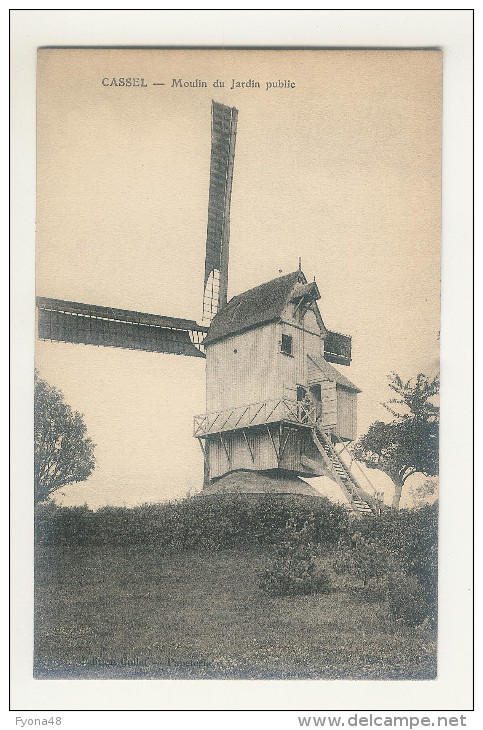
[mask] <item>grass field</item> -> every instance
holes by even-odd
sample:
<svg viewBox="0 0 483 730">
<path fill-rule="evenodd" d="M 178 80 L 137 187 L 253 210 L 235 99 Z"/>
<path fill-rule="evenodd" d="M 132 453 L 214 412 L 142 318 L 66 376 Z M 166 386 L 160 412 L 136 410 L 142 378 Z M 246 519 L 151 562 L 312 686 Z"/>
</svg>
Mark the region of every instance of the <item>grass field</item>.
<svg viewBox="0 0 483 730">
<path fill-rule="evenodd" d="M 38 547 L 36 570 L 36 631 L 34 675 L 38 678 L 143 678 L 306 679 L 310 678 L 383 679 L 433 679 L 436 675 L 436 635 L 429 627 L 405 628 L 392 621 L 383 602 L 369 602 L 360 594 L 340 589 L 326 595 L 270 597 L 259 590 L 257 572 L 266 564 L 269 554 L 266 548 L 233 549 L 216 552 L 181 552 L 165 555 L 151 548 L 135 546 Z"/>
</svg>

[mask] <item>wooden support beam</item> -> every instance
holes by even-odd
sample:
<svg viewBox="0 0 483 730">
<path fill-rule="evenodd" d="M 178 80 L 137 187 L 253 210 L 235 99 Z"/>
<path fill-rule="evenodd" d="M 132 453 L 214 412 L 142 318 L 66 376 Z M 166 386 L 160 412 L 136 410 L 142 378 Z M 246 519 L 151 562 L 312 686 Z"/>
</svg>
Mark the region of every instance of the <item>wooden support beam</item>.
<svg viewBox="0 0 483 730">
<path fill-rule="evenodd" d="M 305 298 L 301 297 L 295 308 L 294 313 L 294 320 L 296 315 L 298 310 L 301 306 L 304 299 Z"/>
<path fill-rule="evenodd" d="M 269 427 L 267 423 L 266 425 L 266 428 L 270 437 L 276 456 L 277 460 L 277 464 L 279 465 L 279 460 L 280 462 L 279 455 L 273 436 Z"/>
<path fill-rule="evenodd" d="M 236 427 L 240 422 L 247 411 L 249 410 L 250 406 L 247 406 L 244 411 L 243 411 L 241 415 L 234 425 L 233 428 L 237 428 Z"/>
<path fill-rule="evenodd" d="M 207 420 L 207 416 L 195 416 L 194 419 L 194 436 L 197 438 L 201 430 L 202 434 L 203 435 L 204 435 L 206 431 L 205 425 Z"/>
<path fill-rule="evenodd" d="M 268 416 L 266 414 L 265 419 L 267 422 L 270 417 L 275 411 L 279 406 L 282 401 L 280 400 L 279 400 L 274 407 L 273 407 Z"/>
<path fill-rule="evenodd" d="M 222 430 L 224 430 L 225 426 L 226 425 L 233 414 L 234 410 L 232 410 L 229 414 L 227 418 L 225 420 L 220 428 L 220 432 Z"/>
<path fill-rule="evenodd" d="M 220 442 L 221 442 L 225 451 L 227 457 L 229 469 L 231 469 L 231 462 L 230 455 L 224 440 L 221 433 L 219 433 Z"/>
<path fill-rule="evenodd" d="M 210 426 L 208 418 L 207 416 L 207 427 L 206 432 L 211 431 L 215 423 L 218 419 L 221 414 L 222 413 L 218 413 Z"/>
<path fill-rule="evenodd" d="M 246 430 L 244 429 L 242 429 L 242 430 L 244 437 L 246 443 L 252 460 L 252 463 L 255 463 L 255 459 L 254 454 L 249 442 L 248 438 L 246 434 Z"/>
<path fill-rule="evenodd" d="M 262 403 L 256 412 L 254 416 L 251 417 L 250 422 L 250 423 L 254 423 L 253 422 L 256 417 L 260 412 L 266 404 L 265 405 L 265 401 L 264 403 Z"/>
<path fill-rule="evenodd" d="M 352 465 L 353 459 L 351 452 L 348 449 L 348 443 L 346 443 L 340 451 L 336 452 L 339 455 L 345 451 L 347 451 L 347 452 L 349 456 L 351 465 Z M 340 441 L 342 440 L 338 439 L 339 442 L 342 442 Z"/>
<path fill-rule="evenodd" d="M 203 444 L 201 437 L 197 437 L 201 449 L 203 454 L 204 463 L 203 478 L 203 486 L 205 487 L 209 485 L 211 480 L 210 480 L 209 457 L 209 452 L 208 454 L 209 447 L 209 443 L 207 442 Z"/>
<path fill-rule="evenodd" d="M 287 429 L 287 435 L 284 443 L 280 450 L 279 457 L 279 461 L 281 461 L 286 447 L 291 433 L 290 429 Z"/>
</svg>

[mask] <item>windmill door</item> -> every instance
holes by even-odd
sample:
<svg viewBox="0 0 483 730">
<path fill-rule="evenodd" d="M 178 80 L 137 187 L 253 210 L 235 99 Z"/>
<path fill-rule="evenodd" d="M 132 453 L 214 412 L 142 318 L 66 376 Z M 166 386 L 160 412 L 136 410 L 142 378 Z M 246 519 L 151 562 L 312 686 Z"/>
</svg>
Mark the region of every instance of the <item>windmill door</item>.
<svg viewBox="0 0 483 730">
<path fill-rule="evenodd" d="M 329 428 L 336 425 L 337 421 L 337 403 L 336 382 L 326 380 L 321 382 L 321 403 L 322 409 L 321 419 L 319 422 L 321 426 Z"/>
<path fill-rule="evenodd" d="M 311 397 L 311 402 L 315 405 L 316 409 L 316 415 L 317 421 L 321 421 L 320 420 L 322 413 L 321 390 L 321 383 L 317 383 L 309 386 L 309 390 Z"/>
</svg>

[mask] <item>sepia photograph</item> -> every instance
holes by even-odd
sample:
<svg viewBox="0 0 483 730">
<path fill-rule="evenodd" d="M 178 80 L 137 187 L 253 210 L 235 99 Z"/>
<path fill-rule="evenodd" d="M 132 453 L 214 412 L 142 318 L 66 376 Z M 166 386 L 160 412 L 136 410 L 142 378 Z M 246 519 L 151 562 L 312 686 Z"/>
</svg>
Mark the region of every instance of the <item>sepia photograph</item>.
<svg viewBox="0 0 483 730">
<path fill-rule="evenodd" d="M 37 63 L 37 196 L 35 392 L 35 530 L 34 677 L 38 679 L 436 680 L 438 673 L 438 535 L 442 58 L 440 50 L 219 50 L 39 48 Z"/>
</svg>

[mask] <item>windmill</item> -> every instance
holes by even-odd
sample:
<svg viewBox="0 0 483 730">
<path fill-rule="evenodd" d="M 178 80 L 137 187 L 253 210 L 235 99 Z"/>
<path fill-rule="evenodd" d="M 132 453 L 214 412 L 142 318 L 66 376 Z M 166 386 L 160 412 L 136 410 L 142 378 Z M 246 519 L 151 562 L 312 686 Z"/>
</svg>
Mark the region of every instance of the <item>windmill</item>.
<svg viewBox="0 0 483 730">
<path fill-rule="evenodd" d="M 202 358 L 206 358 L 206 413 L 194 417 L 194 435 L 199 441 L 204 457 L 204 492 L 230 491 L 230 476 L 238 475 L 238 491 L 254 491 L 252 476 L 269 491 L 293 491 L 310 492 L 311 488 L 297 477 L 328 476 L 339 485 L 355 515 L 379 512 L 379 501 L 362 486 L 344 455 L 347 443 L 355 438 L 357 387 L 330 363 L 349 365 L 351 361 L 351 337 L 326 329 L 317 302 L 321 297 L 316 282 L 308 282 L 299 265 L 298 270 L 265 283 L 228 300 L 228 277 L 231 198 L 238 110 L 212 101 L 210 180 L 202 316 L 202 324 L 191 320 L 37 296 L 39 338 L 43 340 L 132 349 Z M 242 475 L 246 486 L 239 487 Z"/>
</svg>

